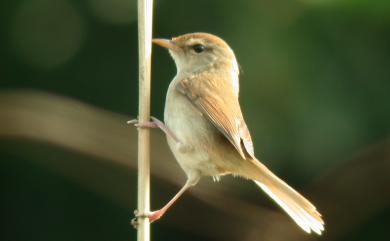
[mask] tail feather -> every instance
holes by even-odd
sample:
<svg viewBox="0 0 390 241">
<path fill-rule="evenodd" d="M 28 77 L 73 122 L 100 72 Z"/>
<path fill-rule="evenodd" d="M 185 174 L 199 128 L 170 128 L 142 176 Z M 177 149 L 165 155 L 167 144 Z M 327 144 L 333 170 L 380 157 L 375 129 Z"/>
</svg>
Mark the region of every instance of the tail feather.
<svg viewBox="0 0 390 241">
<path fill-rule="evenodd" d="M 251 160 L 256 167 L 251 166 L 250 168 L 246 169 L 244 177 L 250 178 L 284 210 L 302 229 L 308 233 L 314 232 L 320 235 L 324 230 L 324 222 L 321 217 L 321 215 L 316 209 L 314 205 L 283 181 L 257 160 Z"/>
</svg>

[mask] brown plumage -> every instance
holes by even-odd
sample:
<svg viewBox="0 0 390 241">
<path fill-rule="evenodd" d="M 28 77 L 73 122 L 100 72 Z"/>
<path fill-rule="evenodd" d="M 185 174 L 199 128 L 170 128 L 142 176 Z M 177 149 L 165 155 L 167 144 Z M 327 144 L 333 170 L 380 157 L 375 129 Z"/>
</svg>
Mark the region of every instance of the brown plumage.
<svg viewBox="0 0 390 241">
<path fill-rule="evenodd" d="M 218 79 L 218 81 L 213 81 L 214 75 L 207 72 L 186 78 L 178 82 L 176 87 L 179 92 L 188 97 L 188 98 L 204 115 L 208 120 L 212 122 L 217 129 L 227 138 L 240 154 L 244 160 L 246 159 L 246 155 L 248 155 L 255 159 L 252 140 L 242 115 L 238 100 L 234 95 L 230 81 L 227 79 Z"/>
<path fill-rule="evenodd" d="M 309 233 L 313 231 L 319 234 L 324 230 L 322 218 L 315 206 L 274 174 L 260 162 L 255 157 L 252 140 L 241 111 L 238 98 L 239 89 L 238 80 L 238 67 L 234 53 L 223 40 L 211 34 L 199 33 L 181 35 L 171 40 L 155 39 L 154 43 L 167 48 L 175 61 L 178 71 L 168 89 L 164 116 L 166 128 L 176 136 L 167 136 L 169 145 L 178 162 L 189 177 L 187 183 L 169 203 L 161 209 L 149 215 L 153 221 L 161 217 L 179 196 L 189 187 L 196 184 L 201 176 L 210 176 L 217 177 L 228 174 L 238 175 L 252 180 L 266 193 L 304 230 Z"/>
</svg>

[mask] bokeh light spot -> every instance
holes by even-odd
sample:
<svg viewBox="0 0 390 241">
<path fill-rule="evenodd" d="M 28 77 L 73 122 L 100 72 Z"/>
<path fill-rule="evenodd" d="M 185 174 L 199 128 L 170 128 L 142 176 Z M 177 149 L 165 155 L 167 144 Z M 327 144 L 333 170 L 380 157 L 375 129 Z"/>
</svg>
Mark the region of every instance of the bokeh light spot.
<svg viewBox="0 0 390 241">
<path fill-rule="evenodd" d="M 33 1 L 26 1 L 22 2 L 14 16 L 10 34 L 11 44 L 16 54 L 20 56 L 24 61 L 39 68 L 50 69 L 62 65 L 77 53 L 80 48 L 84 38 L 85 32 L 84 23 L 78 11 L 66 0 L 35 0 Z"/>
</svg>

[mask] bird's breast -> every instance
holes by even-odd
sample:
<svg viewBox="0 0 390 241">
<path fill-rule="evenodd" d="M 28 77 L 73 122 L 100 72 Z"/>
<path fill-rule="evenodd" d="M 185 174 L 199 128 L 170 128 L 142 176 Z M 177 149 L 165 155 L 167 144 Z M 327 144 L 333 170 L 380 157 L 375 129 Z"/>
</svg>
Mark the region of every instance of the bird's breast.
<svg viewBox="0 0 390 241">
<path fill-rule="evenodd" d="M 200 172 L 204 175 L 210 175 L 215 176 L 221 173 L 221 171 L 211 159 L 213 158 L 213 153 L 220 137 L 220 133 L 189 100 L 175 89 L 174 83 L 171 84 L 168 90 L 164 114 L 164 121 L 167 126 L 176 136 L 181 143 L 181 146 L 171 138 L 167 138 L 170 147 L 175 157 L 186 173 L 196 170 Z"/>
<path fill-rule="evenodd" d="M 200 145 L 205 142 L 209 142 L 210 136 L 215 130 L 215 128 L 203 115 L 187 98 L 187 97 L 178 92 L 174 88 L 170 88 L 168 92 L 167 97 L 165 108 L 164 117 L 165 124 L 173 131 L 180 141 L 184 144 L 191 145 L 195 146 Z"/>
</svg>

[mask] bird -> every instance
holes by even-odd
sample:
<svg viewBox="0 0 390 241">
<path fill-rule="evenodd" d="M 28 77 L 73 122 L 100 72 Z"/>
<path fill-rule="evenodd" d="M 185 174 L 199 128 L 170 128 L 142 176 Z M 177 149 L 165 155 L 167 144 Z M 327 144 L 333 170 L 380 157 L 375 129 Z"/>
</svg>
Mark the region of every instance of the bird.
<svg viewBox="0 0 390 241">
<path fill-rule="evenodd" d="M 189 188 L 197 184 L 201 177 L 208 176 L 218 180 L 221 176 L 232 175 L 251 180 L 285 211 L 299 227 L 308 233 L 314 232 L 320 235 L 324 230 L 324 221 L 314 205 L 272 172 L 256 158 L 252 139 L 244 119 L 239 102 L 239 68 L 234 52 L 224 40 L 212 34 L 199 32 L 186 34 L 170 39 L 152 39 L 153 43 L 167 49 L 176 64 L 177 72 L 170 84 L 167 91 L 164 114 L 164 122 L 152 117 L 150 121 L 142 123 L 132 121 L 138 128 L 159 128 L 166 133 L 168 144 L 175 158 L 187 176 L 187 181 L 177 194 L 161 209 L 144 214 L 138 213 L 137 217 L 148 217 L 151 223 L 160 219 L 182 194 Z"/>
</svg>

